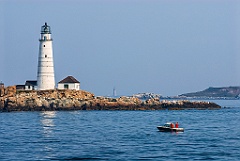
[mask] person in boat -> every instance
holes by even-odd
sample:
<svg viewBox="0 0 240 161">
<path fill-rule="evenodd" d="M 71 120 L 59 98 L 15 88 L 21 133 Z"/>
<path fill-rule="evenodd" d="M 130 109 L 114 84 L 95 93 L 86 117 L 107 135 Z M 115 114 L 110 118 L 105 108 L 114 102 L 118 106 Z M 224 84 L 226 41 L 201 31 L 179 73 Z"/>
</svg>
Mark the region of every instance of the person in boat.
<svg viewBox="0 0 240 161">
<path fill-rule="evenodd" d="M 174 128 L 174 124 L 172 122 L 170 125 L 170 128 Z"/>
<path fill-rule="evenodd" d="M 179 128 L 179 126 L 178 122 L 176 122 L 175 127 L 175 128 Z"/>
</svg>

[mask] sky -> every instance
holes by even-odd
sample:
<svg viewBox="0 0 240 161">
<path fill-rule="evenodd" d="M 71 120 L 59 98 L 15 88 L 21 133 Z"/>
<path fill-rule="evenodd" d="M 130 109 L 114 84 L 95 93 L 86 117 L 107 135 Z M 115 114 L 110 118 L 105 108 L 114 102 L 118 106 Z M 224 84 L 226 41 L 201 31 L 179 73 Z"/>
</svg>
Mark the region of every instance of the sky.
<svg viewBox="0 0 240 161">
<path fill-rule="evenodd" d="M 40 30 L 46 21 L 52 30 L 54 64 L 56 84 L 67 76 L 71 75 L 81 82 L 81 89 L 91 92 L 97 95 L 112 95 L 114 86 L 118 95 L 131 95 L 144 92 L 150 92 L 167 96 L 171 96 L 203 90 L 210 87 L 240 86 L 240 1 L 236 0 L 54 0 L 50 1 L 10 0 L 0 0 L 0 79 L 6 86 L 20 84 L 24 84 L 26 80 L 37 80 L 37 67 L 39 47 Z"/>
</svg>

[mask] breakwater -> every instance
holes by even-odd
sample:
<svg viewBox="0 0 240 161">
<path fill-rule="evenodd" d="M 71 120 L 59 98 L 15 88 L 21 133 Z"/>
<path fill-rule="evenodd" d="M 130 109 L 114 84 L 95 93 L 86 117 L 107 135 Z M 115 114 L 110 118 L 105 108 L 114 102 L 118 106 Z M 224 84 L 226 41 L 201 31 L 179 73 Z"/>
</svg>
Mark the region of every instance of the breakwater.
<svg viewBox="0 0 240 161">
<path fill-rule="evenodd" d="M 222 107 L 214 103 L 208 102 L 195 102 L 183 100 L 175 101 L 161 101 L 158 99 L 150 99 L 143 101 L 135 97 L 123 97 L 115 98 L 99 97 L 95 97 L 93 93 L 81 90 L 44 90 L 40 91 L 36 90 L 27 91 L 25 90 L 21 91 L 17 91 L 15 86 L 10 86 L 0 90 L 0 112 L 21 111 L 48 111 L 71 110 L 167 110 L 199 109 L 218 109 Z"/>
</svg>

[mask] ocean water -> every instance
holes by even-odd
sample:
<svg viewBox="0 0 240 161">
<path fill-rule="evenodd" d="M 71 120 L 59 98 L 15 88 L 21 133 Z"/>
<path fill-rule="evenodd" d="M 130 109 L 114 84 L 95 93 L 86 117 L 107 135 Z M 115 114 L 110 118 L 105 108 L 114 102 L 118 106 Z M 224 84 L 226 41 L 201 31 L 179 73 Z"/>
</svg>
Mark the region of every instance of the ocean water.
<svg viewBox="0 0 240 161">
<path fill-rule="evenodd" d="M 219 110 L 193 110 L 171 111 L 166 110 L 162 111 L 67 111 L 45 112 L 22 112 L 0 113 L 0 160 L 82 160 L 154 160 L 227 160 L 236 161 L 240 160 L 240 100 L 228 101 L 225 100 L 216 102 L 225 107 Z M 156 127 L 168 121 L 179 122 L 180 127 L 186 128 L 183 133 L 175 133 L 159 132 Z"/>
</svg>

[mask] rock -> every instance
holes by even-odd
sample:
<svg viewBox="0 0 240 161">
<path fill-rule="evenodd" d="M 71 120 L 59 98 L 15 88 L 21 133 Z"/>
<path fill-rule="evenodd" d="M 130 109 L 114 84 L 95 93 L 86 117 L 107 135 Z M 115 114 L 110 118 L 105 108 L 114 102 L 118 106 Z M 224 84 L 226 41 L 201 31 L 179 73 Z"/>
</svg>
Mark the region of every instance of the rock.
<svg viewBox="0 0 240 161">
<path fill-rule="evenodd" d="M 194 109 L 217 109 L 222 107 L 213 103 L 205 102 L 176 101 L 160 101 L 159 98 L 152 98 L 142 102 L 139 98 L 133 97 L 108 98 L 106 97 L 96 97 L 91 93 L 86 91 L 80 90 L 54 90 L 32 91 L 16 91 L 16 86 L 6 87 L 5 90 L 4 95 L 0 97 L 0 111 L 39 111 L 46 110 L 44 111 L 63 110 L 162 110 L 166 109 L 171 110 Z"/>
<path fill-rule="evenodd" d="M 157 99 L 158 98 L 159 99 L 161 95 L 160 94 L 148 93 L 137 93 L 139 94 L 134 94 L 133 97 L 136 97 L 140 99 L 146 100 L 147 99 L 156 98 Z"/>
<path fill-rule="evenodd" d="M 6 87 L 4 90 L 4 96 L 7 95 L 5 96 L 11 97 L 16 95 L 16 86 L 8 86 L 10 87 Z"/>
</svg>

